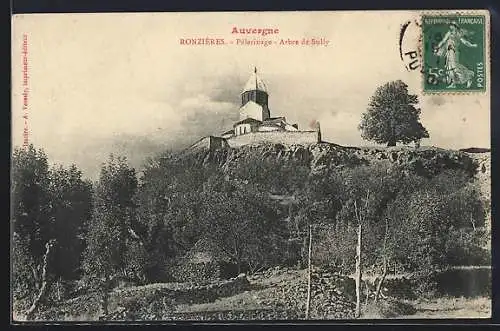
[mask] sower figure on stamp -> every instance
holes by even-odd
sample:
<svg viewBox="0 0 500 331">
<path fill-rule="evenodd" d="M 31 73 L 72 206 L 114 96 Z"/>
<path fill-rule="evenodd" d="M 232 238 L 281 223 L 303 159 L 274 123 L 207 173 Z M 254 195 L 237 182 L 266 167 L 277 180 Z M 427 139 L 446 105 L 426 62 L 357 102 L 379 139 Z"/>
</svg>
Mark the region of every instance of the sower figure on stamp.
<svg viewBox="0 0 500 331">
<path fill-rule="evenodd" d="M 474 72 L 463 65 L 459 63 L 459 46 L 462 44 L 468 47 L 477 47 L 477 44 L 469 42 L 465 37 L 468 33 L 465 29 L 461 29 L 455 22 L 451 22 L 450 26 L 443 39 L 442 39 L 434 50 L 434 53 L 438 56 L 445 58 L 445 63 L 446 77 L 448 85 L 447 88 L 454 88 L 456 84 L 466 84 L 467 87 L 470 87 L 472 83 L 472 79 L 474 76 Z"/>
</svg>

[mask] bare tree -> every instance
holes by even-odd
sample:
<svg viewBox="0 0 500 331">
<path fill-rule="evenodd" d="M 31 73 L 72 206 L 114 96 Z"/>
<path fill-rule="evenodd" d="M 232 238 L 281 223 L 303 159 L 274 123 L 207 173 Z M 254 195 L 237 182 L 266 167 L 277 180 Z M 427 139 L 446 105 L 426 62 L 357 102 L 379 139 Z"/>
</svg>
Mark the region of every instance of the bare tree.
<svg viewBox="0 0 500 331">
<path fill-rule="evenodd" d="M 363 225 L 366 219 L 367 214 L 368 210 L 368 203 L 370 195 L 370 191 L 368 188 L 365 200 L 365 205 L 363 209 L 359 208 L 358 207 L 356 199 L 354 201 L 354 207 L 355 215 L 357 222 L 357 234 L 356 257 L 356 275 L 355 279 L 356 283 L 356 305 L 355 316 L 356 318 L 360 317 L 361 313 L 361 291 L 362 269 L 362 263 L 361 259 L 362 249 L 362 237 Z"/>
<path fill-rule="evenodd" d="M 308 289 L 307 294 L 306 309 L 306 313 L 305 318 L 308 319 L 309 317 L 310 311 L 311 291 L 311 275 L 312 269 L 311 271 L 312 265 L 311 265 L 312 245 L 312 225 L 310 225 L 309 228 L 309 237 L 308 258 Z"/>
<path fill-rule="evenodd" d="M 39 292 L 37 296 L 31 306 L 28 310 L 26 314 L 27 320 L 31 320 L 33 316 L 34 312 L 35 312 L 39 305 L 46 297 L 51 284 L 50 280 L 48 276 L 48 272 L 50 260 L 56 241 L 53 239 L 47 242 L 45 246 L 46 247 L 46 251 L 43 258 L 42 275 L 41 275 Z"/>
<path fill-rule="evenodd" d="M 387 275 L 388 268 L 387 267 L 387 245 L 388 229 L 389 227 L 387 218 L 385 218 L 385 231 L 383 245 L 383 250 L 382 254 L 383 262 L 383 273 L 380 280 L 377 285 L 376 290 L 375 299 L 374 297 L 374 301 L 376 304 L 380 295 L 381 289 Z"/>
</svg>

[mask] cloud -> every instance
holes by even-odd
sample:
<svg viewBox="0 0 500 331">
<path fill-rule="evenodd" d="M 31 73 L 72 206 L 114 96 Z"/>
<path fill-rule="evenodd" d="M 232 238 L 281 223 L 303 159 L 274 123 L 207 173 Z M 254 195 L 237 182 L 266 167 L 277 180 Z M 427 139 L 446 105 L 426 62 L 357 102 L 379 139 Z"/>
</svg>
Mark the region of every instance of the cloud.
<svg viewBox="0 0 500 331">
<path fill-rule="evenodd" d="M 225 102 L 235 104 L 240 104 L 240 94 L 241 94 L 244 82 L 239 75 L 235 75 L 237 74 L 233 72 L 230 74 L 217 76 L 214 80 L 215 84 L 208 93 L 211 100 L 215 102 Z"/>
<path fill-rule="evenodd" d="M 422 122 L 431 134 L 430 144 L 447 148 L 477 146 L 489 147 L 489 95 L 438 96 L 430 97 L 421 95 L 421 74 L 406 71 L 397 53 L 397 39 L 401 23 L 407 21 L 413 14 L 406 12 L 385 14 L 382 21 L 379 13 L 362 12 L 350 13 L 326 13 L 215 13 L 210 15 L 172 13 L 103 15 L 32 15 L 18 20 L 13 39 L 13 68 L 21 68 L 22 31 L 30 31 L 30 83 L 33 91 L 30 95 L 29 127 L 31 140 L 45 149 L 50 159 L 67 164 L 74 162 L 92 177 L 111 152 L 118 152 L 128 157 L 136 167 L 140 159 L 162 151 L 186 147 L 203 136 L 225 132 L 239 118 L 240 92 L 255 64 L 270 89 L 269 103 L 272 116 L 285 116 L 289 122 L 299 124 L 299 128 L 306 129 L 312 120 L 320 121 L 324 139 L 336 143 L 350 145 L 365 144 L 356 127 L 376 87 L 388 81 L 402 79 L 419 95 L 422 111 Z M 272 22 L 281 28 L 279 38 L 325 37 L 331 40 L 332 47 L 179 47 L 179 37 L 198 36 L 201 32 L 229 38 L 232 25 L 236 21 L 241 25 L 253 26 Z M 21 75 L 13 75 L 13 145 L 22 145 L 24 122 L 20 97 Z"/>
<path fill-rule="evenodd" d="M 207 85 L 205 90 L 193 96 L 193 90 L 183 92 L 184 95 L 177 94 L 177 100 L 170 100 L 172 104 L 162 103 L 154 103 L 154 107 L 148 107 L 152 110 L 142 113 L 138 111 L 136 117 L 128 118 L 127 123 L 133 124 L 129 120 L 137 121 L 137 125 L 130 125 L 135 130 L 125 130 L 122 124 L 118 134 L 91 137 L 77 149 L 69 152 L 51 151 L 52 160 L 65 165 L 76 163 L 82 170 L 85 176 L 96 179 L 99 174 L 101 164 L 106 161 L 111 153 L 127 157 L 129 164 L 139 170 L 148 157 L 153 157 L 167 150 L 177 150 L 187 147 L 201 137 L 209 135 L 219 135 L 226 130 L 230 129 L 239 116 L 237 101 L 239 97 L 236 86 L 241 86 L 241 82 L 222 78 L 221 80 L 211 79 L 213 86 Z M 83 141 L 80 134 L 73 134 L 67 145 L 74 146 L 74 142 Z M 166 116 L 160 115 L 170 108 L 173 114 Z M 108 122 L 108 129 L 114 126 Z M 142 109 L 147 105 L 143 104 Z"/>
<path fill-rule="evenodd" d="M 179 100 L 177 105 L 178 111 L 183 114 L 183 118 L 179 125 L 179 130 L 182 131 L 182 135 L 190 137 L 192 141 L 198 140 L 200 137 L 208 135 L 218 135 L 231 128 L 234 122 L 238 120 L 239 116 L 240 97 L 241 89 L 244 83 L 242 79 L 234 73 L 230 74 L 205 75 L 194 79 L 201 81 L 196 90 L 192 90 L 190 94 L 186 94 Z"/>
<path fill-rule="evenodd" d="M 126 156 L 130 165 L 136 169 L 140 169 L 146 159 L 168 149 L 172 149 L 172 145 L 167 141 L 155 140 L 148 136 L 128 134 L 120 134 L 111 136 L 89 139 L 86 144 L 79 144 L 78 148 L 74 148 L 70 150 L 51 150 L 49 154 L 49 159 L 52 164 L 61 164 L 65 166 L 72 164 L 76 164 L 82 171 L 84 176 L 91 179 L 97 179 L 99 175 L 101 164 L 105 162 L 111 153 L 121 156 Z M 80 141 L 82 138 L 73 137 L 73 140 L 65 143 L 72 143 L 72 141 Z M 45 146 L 36 146 L 40 148 Z"/>
<path fill-rule="evenodd" d="M 238 118 L 238 106 L 234 103 L 222 101 L 213 101 L 208 95 L 199 95 L 193 98 L 188 98 L 182 101 L 178 110 L 185 113 L 184 120 L 179 124 L 183 134 L 192 137 L 198 137 L 214 134 L 219 134 L 228 129 Z"/>
</svg>

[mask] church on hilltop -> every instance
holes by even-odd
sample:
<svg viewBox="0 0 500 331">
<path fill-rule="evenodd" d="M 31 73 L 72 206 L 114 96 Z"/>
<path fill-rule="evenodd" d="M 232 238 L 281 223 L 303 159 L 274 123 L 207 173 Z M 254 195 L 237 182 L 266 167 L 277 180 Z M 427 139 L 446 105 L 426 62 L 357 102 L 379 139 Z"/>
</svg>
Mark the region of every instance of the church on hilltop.
<svg viewBox="0 0 500 331">
<path fill-rule="evenodd" d="M 300 131 L 297 124 L 289 124 L 284 116 L 276 117 L 271 117 L 271 112 L 269 106 L 269 94 L 268 89 L 265 83 L 257 73 L 256 67 L 244 87 L 241 93 L 241 105 L 239 109 L 239 121 L 233 124 L 233 127 L 219 136 L 206 136 L 191 146 L 194 147 L 207 147 L 211 149 L 217 149 L 227 147 L 236 147 L 247 145 L 265 143 L 296 144 L 312 144 L 321 142 L 321 135 L 319 123 L 316 123 L 316 129 L 308 131 Z"/>
</svg>

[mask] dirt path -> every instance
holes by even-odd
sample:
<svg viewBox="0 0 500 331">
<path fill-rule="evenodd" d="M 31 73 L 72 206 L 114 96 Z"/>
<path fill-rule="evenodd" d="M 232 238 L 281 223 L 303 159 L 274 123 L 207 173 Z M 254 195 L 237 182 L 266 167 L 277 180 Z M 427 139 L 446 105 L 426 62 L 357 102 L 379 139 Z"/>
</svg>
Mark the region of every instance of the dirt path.
<svg viewBox="0 0 500 331">
<path fill-rule="evenodd" d="M 433 300 L 418 302 L 409 302 L 415 307 L 417 311 L 415 314 L 395 317 L 397 318 L 408 319 L 422 319 L 433 318 L 437 319 L 470 318 L 491 318 L 491 299 L 486 297 L 480 297 L 478 298 L 441 298 Z"/>
</svg>

